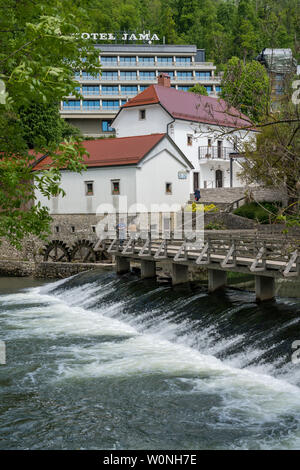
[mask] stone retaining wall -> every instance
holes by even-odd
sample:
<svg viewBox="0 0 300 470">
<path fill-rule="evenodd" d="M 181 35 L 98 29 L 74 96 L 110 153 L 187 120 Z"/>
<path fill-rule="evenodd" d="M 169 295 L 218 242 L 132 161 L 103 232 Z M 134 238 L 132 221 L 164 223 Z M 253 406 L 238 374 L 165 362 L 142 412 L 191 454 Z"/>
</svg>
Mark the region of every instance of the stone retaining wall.
<svg viewBox="0 0 300 470">
<path fill-rule="evenodd" d="M 111 264 L 106 265 L 98 263 L 67 263 L 47 262 L 37 263 L 34 275 L 34 277 L 38 278 L 51 279 L 66 278 L 84 271 L 100 269 L 113 269 Z"/>
<path fill-rule="evenodd" d="M 212 188 L 200 189 L 201 196 L 200 203 L 213 203 L 228 204 L 234 202 L 234 201 L 247 195 L 251 197 L 255 200 L 260 202 L 265 201 L 270 202 L 279 201 L 285 203 L 287 198 L 284 190 L 265 187 L 250 187 L 222 188 Z M 190 199 L 194 200 L 194 195 L 192 194 Z"/>
<path fill-rule="evenodd" d="M 52 215 L 53 222 L 51 226 L 51 233 L 48 237 L 48 241 L 55 240 L 62 240 L 70 247 L 77 241 L 81 239 L 87 239 L 93 242 L 97 241 L 97 236 L 93 229 L 98 223 L 99 219 L 96 215 L 90 214 L 70 214 L 66 215 Z M 7 260 L 19 260 L 38 262 L 43 262 L 43 248 L 48 242 L 40 240 L 40 239 L 34 236 L 27 236 L 22 243 L 23 248 L 20 251 L 13 247 L 5 240 L 1 240 L 0 251 L 0 259 Z"/>
<path fill-rule="evenodd" d="M 33 276 L 35 272 L 36 267 L 35 263 L 27 261 L 5 260 L 0 260 L 0 276 L 4 276 L 21 277 Z"/>
<path fill-rule="evenodd" d="M 84 271 L 99 269 L 113 269 L 113 265 L 110 263 L 62 263 L 46 262 L 36 263 L 28 261 L 4 260 L 0 260 L 0 276 L 24 277 L 31 276 L 36 278 L 53 279 L 66 278 Z"/>
<path fill-rule="evenodd" d="M 205 226 L 211 223 L 217 223 L 222 225 L 225 229 L 240 230 L 247 230 L 256 229 L 258 224 L 253 220 L 242 217 L 234 214 L 222 212 L 216 212 L 218 213 L 205 214 Z"/>
</svg>

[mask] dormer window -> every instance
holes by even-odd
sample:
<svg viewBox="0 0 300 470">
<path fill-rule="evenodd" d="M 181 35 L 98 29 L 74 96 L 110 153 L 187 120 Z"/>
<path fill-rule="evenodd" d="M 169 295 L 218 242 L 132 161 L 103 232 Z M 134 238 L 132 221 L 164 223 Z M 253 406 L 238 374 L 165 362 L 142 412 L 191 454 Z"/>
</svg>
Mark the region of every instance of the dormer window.
<svg viewBox="0 0 300 470">
<path fill-rule="evenodd" d="M 144 110 L 139 110 L 139 119 L 141 120 L 145 120 L 146 118 L 146 110 L 142 109 Z"/>
</svg>

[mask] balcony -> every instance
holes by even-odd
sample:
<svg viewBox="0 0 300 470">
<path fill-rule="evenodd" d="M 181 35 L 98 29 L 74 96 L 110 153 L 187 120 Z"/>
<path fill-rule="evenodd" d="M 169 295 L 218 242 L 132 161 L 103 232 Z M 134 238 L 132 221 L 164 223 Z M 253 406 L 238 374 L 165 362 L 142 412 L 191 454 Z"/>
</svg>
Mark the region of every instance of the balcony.
<svg viewBox="0 0 300 470">
<path fill-rule="evenodd" d="M 229 160 L 230 158 L 230 154 L 235 152 L 233 148 L 229 147 L 215 146 L 199 146 L 198 149 L 198 156 L 199 160 Z"/>
<path fill-rule="evenodd" d="M 177 67 L 190 67 L 194 65 L 196 63 L 190 62 L 177 62 L 177 61 L 173 64 Z"/>
</svg>

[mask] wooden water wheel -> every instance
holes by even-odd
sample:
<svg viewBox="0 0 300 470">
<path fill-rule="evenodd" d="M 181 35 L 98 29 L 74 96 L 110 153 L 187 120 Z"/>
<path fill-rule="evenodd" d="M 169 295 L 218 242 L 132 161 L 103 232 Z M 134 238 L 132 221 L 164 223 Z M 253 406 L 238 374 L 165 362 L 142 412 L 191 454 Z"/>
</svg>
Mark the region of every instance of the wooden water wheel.
<svg viewBox="0 0 300 470">
<path fill-rule="evenodd" d="M 82 239 L 84 240 L 78 240 L 73 246 L 71 250 L 70 257 L 71 255 L 71 261 L 80 262 L 96 262 L 98 258 L 97 252 L 94 251 L 94 244 L 88 240 Z"/>
<path fill-rule="evenodd" d="M 63 241 L 57 240 L 53 240 L 47 245 L 46 246 L 44 250 L 44 261 L 61 262 L 69 262 L 71 258 L 70 257 L 70 251 L 67 245 Z"/>
</svg>

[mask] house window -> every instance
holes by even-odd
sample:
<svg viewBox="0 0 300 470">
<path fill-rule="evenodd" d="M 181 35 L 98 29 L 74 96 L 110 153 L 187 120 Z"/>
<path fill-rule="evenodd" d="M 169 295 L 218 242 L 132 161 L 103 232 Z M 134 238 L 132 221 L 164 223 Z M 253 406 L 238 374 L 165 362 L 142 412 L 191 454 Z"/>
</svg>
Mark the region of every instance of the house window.
<svg viewBox="0 0 300 470">
<path fill-rule="evenodd" d="M 157 60 L 159 64 L 166 64 L 164 63 L 171 64 L 172 66 L 173 59 L 174 58 L 170 56 L 168 57 L 157 57 Z"/>
<path fill-rule="evenodd" d="M 91 95 L 99 95 L 99 86 L 83 86 L 82 89 L 82 93 L 84 96 Z"/>
<path fill-rule="evenodd" d="M 154 71 L 140 71 L 139 75 L 141 80 L 155 80 L 156 76 L 156 72 Z"/>
<path fill-rule="evenodd" d="M 136 86 L 127 86 L 123 85 L 125 86 L 121 86 L 121 94 L 124 95 L 137 95 L 138 93 L 138 87 Z"/>
<path fill-rule="evenodd" d="M 188 146 L 192 146 L 193 140 L 192 135 L 187 135 L 187 144 Z"/>
<path fill-rule="evenodd" d="M 163 220 L 163 228 L 165 231 L 169 231 L 170 229 L 170 217 L 164 217 Z"/>
<path fill-rule="evenodd" d="M 86 196 L 92 196 L 94 194 L 94 190 L 93 186 L 94 182 L 92 181 L 86 181 L 85 184 L 85 192 Z"/>
<path fill-rule="evenodd" d="M 177 79 L 180 80 L 192 79 L 193 75 L 192 76 L 192 72 L 188 71 L 184 71 L 182 72 L 178 71 L 177 74 Z"/>
<path fill-rule="evenodd" d="M 96 233 L 96 226 L 92 226 L 92 232 L 95 233 Z"/>
<path fill-rule="evenodd" d="M 85 110 L 100 109 L 100 101 L 98 100 L 83 100 L 83 109 Z"/>
<path fill-rule="evenodd" d="M 71 232 L 74 233 L 75 231 L 75 227 L 73 226 L 71 226 Z"/>
<path fill-rule="evenodd" d="M 103 120 L 102 123 L 102 132 L 112 132 L 115 130 L 109 125 L 111 125 L 111 121 L 109 120 L 110 121 L 106 120 Z"/>
<path fill-rule="evenodd" d="M 121 80 L 137 80 L 137 73 L 132 71 L 126 71 L 122 72 L 124 71 L 120 72 L 120 76 Z"/>
<path fill-rule="evenodd" d="M 118 95 L 119 93 L 119 87 L 117 86 L 106 86 L 102 85 L 102 89 L 101 90 L 103 95 Z"/>
<path fill-rule="evenodd" d="M 120 180 L 112 180 L 111 183 L 112 187 L 111 185 L 112 191 L 112 195 L 119 195 L 120 193 Z"/>
<path fill-rule="evenodd" d="M 55 232 L 58 233 L 59 233 L 59 226 L 55 226 Z"/>
<path fill-rule="evenodd" d="M 176 63 L 179 64 L 187 65 L 191 63 L 191 58 L 189 57 L 176 57 Z"/>
<path fill-rule="evenodd" d="M 217 142 L 217 154 L 218 158 L 221 158 L 219 159 L 223 158 L 223 142 L 219 140 Z"/>
<path fill-rule="evenodd" d="M 211 139 L 209 137 L 208 142 L 208 147 L 211 147 L 212 143 Z"/>
<path fill-rule="evenodd" d="M 145 120 L 146 118 L 146 110 L 140 110 L 139 113 L 139 119 L 141 120 Z"/>
<path fill-rule="evenodd" d="M 166 183 L 165 188 L 166 195 L 167 194 L 172 194 L 172 183 Z"/>
</svg>

